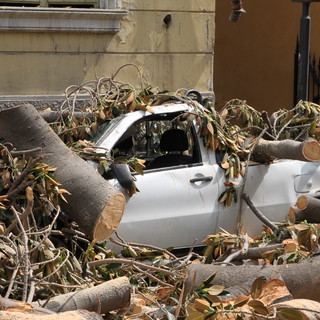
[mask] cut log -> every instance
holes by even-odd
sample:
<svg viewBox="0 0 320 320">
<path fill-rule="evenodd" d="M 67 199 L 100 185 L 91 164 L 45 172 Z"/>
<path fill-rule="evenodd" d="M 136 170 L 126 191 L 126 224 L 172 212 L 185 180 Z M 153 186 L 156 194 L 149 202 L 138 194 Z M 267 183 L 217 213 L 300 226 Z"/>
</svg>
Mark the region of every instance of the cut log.
<svg viewBox="0 0 320 320">
<path fill-rule="evenodd" d="M 252 283 L 254 277 L 264 276 L 268 279 L 273 278 L 277 275 L 281 276 L 291 295 L 296 299 L 304 298 L 314 300 L 320 302 L 320 295 L 318 290 L 320 281 L 320 275 L 318 271 L 320 266 L 320 259 L 313 259 L 296 264 L 278 265 L 268 265 L 264 266 L 254 265 L 232 266 L 221 267 L 217 265 L 212 265 L 194 264 L 189 267 L 188 276 L 185 285 L 185 292 L 187 293 L 196 288 L 212 275 L 216 272 L 216 274 L 211 284 L 217 284 L 222 285 L 230 292 L 227 288 L 241 288 L 240 292 L 247 290 L 248 285 Z M 236 296 L 239 292 L 234 292 Z"/>
<path fill-rule="evenodd" d="M 297 220 L 306 220 L 311 223 L 316 223 L 320 222 L 320 199 L 319 199 L 305 195 L 302 195 L 297 198 L 296 205 L 298 210 L 294 210 L 295 216 Z M 290 215 L 290 210 L 289 213 Z"/>
<path fill-rule="evenodd" d="M 36 306 L 33 306 L 27 303 L 11 299 L 0 297 L 1 310 L 0 313 L 0 319 L 7 320 L 59 320 L 62 318 L 66 320 L 68 319 L 77 320 L 101 320 L 103 319 L 99 314 L 82 310 L 76 310 L 57 314 L 57 313 L 47 309 Z"/>
<path fill-rule="evenodd" d="M 279 141 L 271 141 L 260 139 L 256 145 L 253 151 L 252 156 L 255 161 L 264 163 L 273 161 L 275 159 L 288 159 L 306 161 L 320 161 L 320 144 L 314 139 L 309 139 L 305 141 L 301 142 L 295 141 L 290 139 Z"/>
<path fill-rule="evenodd" d="M 0 138 L 7 142 L 11 142 L 17 149 L 31 149 L 41 147 L 47 164 L 56 168 L 55 175 L 57 179 L 72 195 L 65 196 L 68 202 L 61 204 L 62 210 L 72 219 L 78 223 L 81 228 L 92 241 L 100 241 L 109 237 L 116 229 L 122 217 L 125 205 L 125 198 L 123 194 L 119 192 L 104 179 L 86 162 L 70 150 L 51 129 L 33 106 L 29 105 L 6 109 L 0 112 Z"/>
<path fill-rule="evenodd" d="M 102 316 L 96 313 L 90 312 L 83 310 L 75 310 L 77 311 L 72 311 L 55 314 L 45 315 L 38 315 L 20 312 L 18 311 L 14 312 L 10 311 L 0 311 L 0 318 L 3 320 L 62 320 L 60 319 L 69 320 L 103 320 Z"/>
<path fill-rule="evenodd" d="M 50 310 L 57 312 L 61 312 L 82 309 L 98 312 L 104 314 L 110 311 L 124 308 L 124 307 L 130 303 L 131 289 L 129 281 L 127 277 L 121 277 L 114 280 L 111 280 L 94 287 L 74 292 L 53 297 L 44 307 Z M 46 302 L 45 301 L 31 303 L 35 306 Z"/>
</svg>

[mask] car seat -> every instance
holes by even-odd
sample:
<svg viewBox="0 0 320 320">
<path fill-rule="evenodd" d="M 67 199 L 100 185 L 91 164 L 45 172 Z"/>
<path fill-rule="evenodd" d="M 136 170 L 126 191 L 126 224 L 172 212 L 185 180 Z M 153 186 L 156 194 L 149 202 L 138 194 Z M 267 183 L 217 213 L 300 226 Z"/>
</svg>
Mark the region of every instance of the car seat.
<svg viewBox="0 0 320 320">
<path fill-rule="evenodd" d="M 129 154 L 132 153 L 133 141 L 132 136 L 129 136 L 129 137 L 116 144 L 113 148 L 113 150 L 116 150 L 116 152 L 114 155 L 114 157 L 124 156 L 125 157 L 129 157 Z"/>
<path fill-rule="evenodd" d="M 148 167 L 150 169 L 179 165 L 189 164 L 192 163 L 192 157 L 182 154 L 183 151 L 188 150 L 188 139 L 186 134 L 183 130 L 179 129 L 172 129 L 165 131 L 162 135 L 160 139 L 160 150 L 163 152 L 167 152 L 167 154 L 158 157 L 153 160 Z"/>
</svg>

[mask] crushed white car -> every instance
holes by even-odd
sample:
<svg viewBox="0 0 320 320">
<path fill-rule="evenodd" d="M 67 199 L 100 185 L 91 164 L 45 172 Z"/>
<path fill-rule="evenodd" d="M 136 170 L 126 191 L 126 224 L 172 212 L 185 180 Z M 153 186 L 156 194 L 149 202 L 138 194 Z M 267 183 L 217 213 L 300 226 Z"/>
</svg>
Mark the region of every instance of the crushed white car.
<svg viewBox="0 0 320 320">
<path fill-rule="evenodd" d="M 135 182 L 139 192 L 127 198 L 127 204 L 123 218 L 118 229 L 119 235 L 129 242 L 145 243 L 165 248 L 170 247 L 180 248 L 189 247 L 193 244 L 200 245 L 205 236 L 218 232 L 223 229 L 231 233 L 235 232 L 240 220 L 245 232 L 254 237 L 262 230 L 262 222 L 256 218 L 244 201 L 238 201 L 227 207 L 218 202 L 218 197 L 225 189 L 225 172 L 217 162 L 216 152 L 204 148 L 203 139 L 197 132 L 196 122 L 190 128 L 179 120 L 179 116 L 190 111 L 190 105 L 178 102 L 151 108 L 153 113 L 140 110 L 122 115 L 111 121 L 105 131 L 96 144 L 103 152 L 117 150 L 118 154 L 129 158 L 133 156 L 145 160 L 146 167 L 143 175 L 134 174 Z M 256 207 L 272 222 L 280 222 L 286 219 L 289 209 L 295 202 L 299 195 L 313 193 L 320 188 L 320 170 L 318 162 L 307 162 L 291 160 L 279 160 L 269 164 L 250 165 L 244 189 Z M 124 191 L 116 178 L 109 181 Z M 240 188 L 243 177 L 237 178 Z"/>
</svg>

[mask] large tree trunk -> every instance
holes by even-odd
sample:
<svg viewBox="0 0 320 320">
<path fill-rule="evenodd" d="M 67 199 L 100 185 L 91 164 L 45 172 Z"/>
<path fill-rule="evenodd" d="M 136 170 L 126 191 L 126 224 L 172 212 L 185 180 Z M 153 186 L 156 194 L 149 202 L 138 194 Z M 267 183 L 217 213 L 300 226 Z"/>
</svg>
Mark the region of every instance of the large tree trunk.
<svg viewBox="0 0 320 320">
<path fill-rule="evenodd" d="M 185 285 L 186 293 L 197 287 L 214 273 L 216 273 L 212 283 L 222 285 L 232 294 L 236 296 L 250 292 L 250 287 L 255 278 L 264 276 L 268 279 L 275 278 L 280 278 L 286 285 L 293 298 L 298 299 L 302 298 L 314 300 L 320 302 L 319 286 L 320 280 L 320 275 L 319 271 L 320 265 L 320 259 L 315 259 L 295 264 L 281 265 L 272 266 L 270 265 L 263 266 L 259 265 L 226 266 L 222 268 L 217 265 L 211 265 L 195 264 L 190 266 L 187 279 Z"/>
<path fill-rule="evenodd" d="M 50 299 L 45 308 L 55 312 L 61 312 L 82 309 L 98 312 L 104 314 L 110 311 L 124 308 L 130 302 L 131 288 L 128 277 L 121 277 L 116 279 L 108 281 L 94 287 L 56 296 Z M 35 306 L 39 303 L 35 302 L 31 304 Z M 45 304 L 45 301 L 41 302 Z"/>
<path fill-rule="evenodd" d="M 320 161 L 320 145 L 317 141 L 313 139 L 309 139 L 303 142 L 293 141 L 295 140 L 269 141 L 260 138 L 253 151 L 253 157 L 255 161 L 262 162 L 269 162 L 275 159 L 288 159 L 306 161 Z"/>
<path fill-rule="evenodd" d="M 105 239 L 110 236 L 117 227 L 122 217 L 125 205 L 125 197 L 112 186 L 104 179 L 86 162 L 74 153 L 63 143 L 33 106 L 29 105 L 10 108 L 0 112 L 0 138 L 7 142 L 11 142 L 16 149 L 30 149 L 41 147 L 42 151 L 45 156 L 45 162 L 51 166 L 56 168 L 55 177 L 72 195 L 66 196 L 68 203 L 62 202 L 62 210 L 72 219 L 76 221 L 89 238 L 95 241 L 100 241 Z"/>
</svg>

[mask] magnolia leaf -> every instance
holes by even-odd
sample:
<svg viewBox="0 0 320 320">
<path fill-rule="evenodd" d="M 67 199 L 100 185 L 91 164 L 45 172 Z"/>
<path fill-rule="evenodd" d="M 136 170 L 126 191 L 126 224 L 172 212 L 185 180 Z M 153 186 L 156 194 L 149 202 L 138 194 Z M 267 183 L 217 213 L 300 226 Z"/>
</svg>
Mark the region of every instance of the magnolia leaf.
<svg viewBox="0 0 320 320">
<path fill-rule="evenodd" d="M 157 299 L 161 300 L 169 298 L 174 289 L 171 287 L 160 287 L 157 291 Z"/>
<path fill-rule="evenodd" d="M 295 229 L 299 231 L 301 231 L 308 230 L 310 227 L 308 225 L 302 224 L 298 224 L 294 226 Z"/>
<path fill-rule="evenodd" d="M 252 300 L 248 302 L 248 306 L 249 304 L 250 308 L 252 308 L 254 312 L 263 315 L 268 315 L 268 313 L 269 313 L 267 308 L 261 301 L 257 300 Z"/>
<path fill-rule="evenodd" d="M 225 286 L 219 285 L 214 285 L 207 289 L 207 291 L 208 293 L 213 296 L 216 296 L 223 292 L 225 288 L 223 287 Z"/>
<path fill-rule="evenodd" d="M 263 286 L 266 280 L 267 279 L 263 276 L 254 280 L 251 287 L 251 295 L 253 299 L 255 299 L 259 298 L 262 292 Z"/>
<path fill-rule="evenodd" d="M 250 298 L 250 297 L 246 295 L 241 295 L 243 296 L 239 296 L 236 298 L 235 299 L 233 303 L 234 303 L 234 307 L 236 308 L 241 307 L 247 304 Z"/>
<path fill-rule="evenodd" d="M 215 272 L 207 278 L 202 284 L 202 288 L 208 288 L 211 284 L 216 275 L 216 272 Z"/>
<path fill-rule="evenodd" d="M 309 319 L 305 317 L 299 310 L 289 308 L 285 308 L 283 309 L 277 310 L 277 315 L 280 315 L 282 320 L 305 320 Z"/>
<path fill-rule="evenodd" d="M 205 320 L 205 314 L 196 310 L 192 310 L 194 311 L 189 312 L 187 318 L 186 316 L 185 320 Z"/>
<path fill-rule="evenodd" d="M 198 311 L 202 311 L 203 312 L 209 309 L 210 305 L 210 304 L 207 300 L 201 299 L 195 299 L 194 303 L 195 307 Z"/>
<path fill-rule="evenodd" d="M 137 105 L 134 99 L 128 106 L 128 111 L 131 112 L 132 112 L 136 109 Z"/>
</svg>

